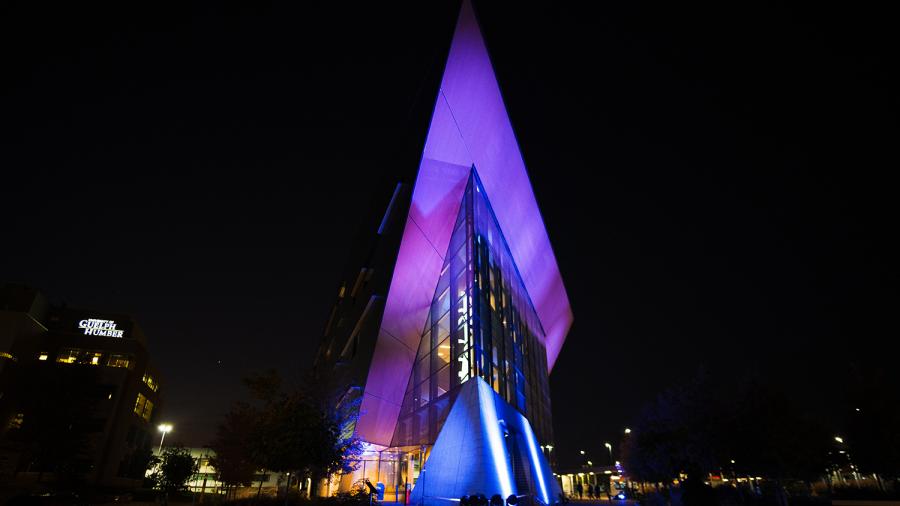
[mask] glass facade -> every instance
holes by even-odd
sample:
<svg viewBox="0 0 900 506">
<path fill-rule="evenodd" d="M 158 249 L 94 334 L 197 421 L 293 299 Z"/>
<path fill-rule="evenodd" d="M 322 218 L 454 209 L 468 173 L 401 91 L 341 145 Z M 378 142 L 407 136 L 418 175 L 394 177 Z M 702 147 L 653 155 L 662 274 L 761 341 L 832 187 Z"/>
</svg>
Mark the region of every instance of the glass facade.
<svg viewBox="0 0 900 506">
<path fill-rule="evenodd" d="M 475 375 L 482 377 L 495 391 L 529 420 L 541 445 L 552 440 L 547 362 L 543 330 L 475 169 L 473 167 L 460 207 L 414 364 L 407 386 L 392 444 L 396 447 L 433 444 L 446 418 L 459 387 Z"/>
</svg>

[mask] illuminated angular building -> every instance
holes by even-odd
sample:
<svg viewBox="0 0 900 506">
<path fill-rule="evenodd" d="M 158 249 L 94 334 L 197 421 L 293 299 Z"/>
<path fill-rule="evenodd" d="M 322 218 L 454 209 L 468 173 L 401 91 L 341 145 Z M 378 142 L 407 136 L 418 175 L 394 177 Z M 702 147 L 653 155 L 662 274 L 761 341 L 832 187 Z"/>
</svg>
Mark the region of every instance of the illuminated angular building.
<svg viewBox="0 0 900 506">
<path fill-rule="evenodd" d="M 419 169 L 409 177 L 402 174 L 376 214 L 379 220 L 358 240 L 361 244 L 341 286 L 315 362 L 316 375 L 336 392 L 335 403 L 349 418 L 348 428 L 370 445 L 358 470 L 328 487 L 346 489 L 362 477 L 385 485 L 387 498 L 403 500 L 410 487 L 413 504 L 436 504 L 471 493 L 515 495 L 544 504 L 556 501 L 558 490 L 543 450 L 553 439 L 548 378 L 573 319 L 565 288 L 471 4 L 464 1 L 430 110 L 430 121 L 419 147 Z"/>
<path fill-rule="evenodd" d="M 61 468 L 93 485 L 128 488 L 140 485 L 155 436 L 160 407 L 159 379 L 151 364 L 145 337 L 140 327 L 128 316 L 49 305 L 37 290 L 19 285 L 0 285 L 0 343 L 6 343 L 0 354 L 0 479 L 12 480 L 21 485 L 33 484 L 39 475 L 43 481 L 53 481 Z"/>
</svg>

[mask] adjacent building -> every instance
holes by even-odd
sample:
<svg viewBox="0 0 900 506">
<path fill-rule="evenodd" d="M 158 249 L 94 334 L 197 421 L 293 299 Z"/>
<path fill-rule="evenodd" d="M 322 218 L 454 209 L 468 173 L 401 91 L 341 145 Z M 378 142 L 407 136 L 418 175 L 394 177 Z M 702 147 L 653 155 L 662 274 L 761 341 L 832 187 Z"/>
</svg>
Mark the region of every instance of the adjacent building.
<svg viewBox="0 0 900 506">
<path fill-rule="evenodd" d="M 545 504 L 557 501 L 560 483 L 552 476 L 544 451 L 553 441 L 548 377 L 573 320 L 567 294 L 471 3 L 462 5 L 440 78 L 433 82 L 428 125 L 415 148 L 419 165 L 403 166 L 360 239 L 328 322 L 315 363 L 315 374 L 335 392 L 334 403 L 349 421 L 344 434 L 355 434 L 368 444 L 357 472 L 332 481 L 325 492 L 349 488 L 363 479 L 384 485 L 387 500 L 407 500 L 416 504 L 448 504 L 465 494 L 516 495 L 522 500 Z"/>
<path fill-rule="evenodd" d="M 130 316 L 48 305 L 39 291 L 24 286 L 6 285 L 0 288 L 0 413 L 0 479 L 21 482 L 70 478 L 84 479 L 91 484 L 110 487 L 130 487 L 140 483 L 150 454 L 161 403 L 159 376 L 151 365 L 144 333 Z"/>
<path fill-rule="evenodd" d="M 286 474 L 260 470 L 253 475 L 251 486 L 230 487 L 219 481 L 219 473 L 212 464 L 216 454 L 210 447 L 192 447 L 187 449 L 195 463 L 195 471 L 185 484 L 187 490 L 195 493 L 204 494 L 226 495 L 230 493 L 233 498 L 239 498 L 256 497 L 257 495 L 274 496 L 288 484 Z M 291 485 L 292 489 L 305 492 L 310 483 L 306 482 L 297 483 L 295 478 Z M 170 447 L 157 447 L 153 449 L 153 456 L 161 457 Z M 157 470 L 158 466 L 152 466 L 145 471 L 148 478 Z"/>
</svg>

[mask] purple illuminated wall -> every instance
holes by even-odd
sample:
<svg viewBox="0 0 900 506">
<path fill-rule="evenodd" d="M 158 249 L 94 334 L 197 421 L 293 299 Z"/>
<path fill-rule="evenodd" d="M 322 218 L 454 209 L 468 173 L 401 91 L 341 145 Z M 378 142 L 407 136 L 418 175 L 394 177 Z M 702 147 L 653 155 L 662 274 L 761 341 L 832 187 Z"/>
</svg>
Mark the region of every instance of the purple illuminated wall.
<svg viewBox="0 0 900 506">
<path fill-rule="evenodd" d="M 357 432 L 366 441 L 387 446 L 390 442 L 420 338 L 471 166 L 476 166 L 497 218 L 545 332 L 548 367 L 552 368 L 573 319 L 568 299 L 544 224 L 470 2 L 464 0 L 447 61 L 417 177 L 379 333 L 364 392 Z"/>
</svg>

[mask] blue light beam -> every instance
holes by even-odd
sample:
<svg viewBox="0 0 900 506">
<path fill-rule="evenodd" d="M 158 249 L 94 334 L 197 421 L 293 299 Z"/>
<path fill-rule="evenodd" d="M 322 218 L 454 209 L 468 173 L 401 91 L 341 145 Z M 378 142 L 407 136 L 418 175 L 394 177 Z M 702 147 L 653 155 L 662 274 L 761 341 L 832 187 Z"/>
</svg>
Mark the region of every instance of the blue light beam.
<svg viewBox="0 0 900 506">
<path fill-rule="evenodd" d="M 500 430 L 494 398 L 494 392 L 484 380 L 477 378 L 477 384 L 479 391 L 479 402 L 482 419 L 487 435 L 489 446 L 503 497 L 508 497 L 513 494 L 509 466 L 507 460 L 505 445 Z"/>
</svg>

